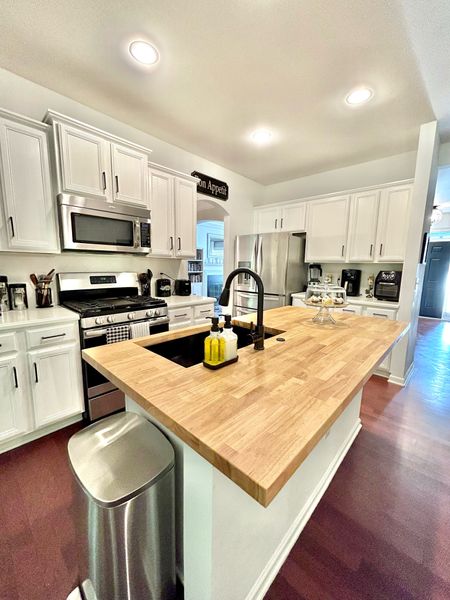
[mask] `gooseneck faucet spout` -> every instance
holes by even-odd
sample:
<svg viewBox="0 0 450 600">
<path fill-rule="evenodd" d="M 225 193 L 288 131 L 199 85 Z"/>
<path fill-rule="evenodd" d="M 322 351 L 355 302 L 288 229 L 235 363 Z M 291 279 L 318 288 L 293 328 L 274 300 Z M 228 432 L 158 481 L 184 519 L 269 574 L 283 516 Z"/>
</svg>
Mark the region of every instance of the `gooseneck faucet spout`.
<svg viewBox="0 0 450 600">
<path fill-rule="evenodd" d="M 264 299 L 264 286 L 262 280 L 258 274 L 247 268 L 237 268 L 230 273 L 227 278 L 219 300 L 219 305 L 226 306 L 229 304 L 230 294 L 230 287 L 233 280 L 238 274 L 246 274 L 251 276 L 255 280 L 257 287 L 257 323 L 255 332 L 253 333 L 254 345 L 255 350 L 264 350 L 264 328 L 263 321 Z"/>
</svg>

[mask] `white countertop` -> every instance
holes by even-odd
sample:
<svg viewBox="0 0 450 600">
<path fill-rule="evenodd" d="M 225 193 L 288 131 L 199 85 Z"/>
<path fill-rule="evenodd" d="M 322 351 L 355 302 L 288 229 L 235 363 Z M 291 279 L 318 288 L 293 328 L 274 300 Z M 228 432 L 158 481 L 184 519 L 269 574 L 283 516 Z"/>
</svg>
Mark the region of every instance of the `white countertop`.
<svg viewBox="0 0 450 600">
<path fill-rule="evenodd" d="M 167 302 L 168 308 L 179 308 L 189 306 L 199 305 L 204 304 L 214 303 L 216 299 L 212 297 L 207 297 L 195 295 L 191 295 L 187 296 L 171 296 L 163 299 Z"/>
<path fill-rule="evenodd" d="M 367 298 L 363 296 L 353 297 L 347 295 L 347 300 L 348 304 L 359 305 L 373 307 L 384 308 L 388 308 L 396 310 L 399 308 L 399 303 L 397 302 L 382 301 L 375 298 Z M 298 298 L 304 301 L 305 293 L 299 293 L 301 292 L 292 294 L 292 298 Z"/>
<path fill-rule="evenodd" d="M 79 321 L 79 314 L 60 306 L 55 306 L 50 308 L 30 308 L 22 311 L 12 310 L 2 313 L 0 320 L 0 330 L 15 329 L 39 325 L 47 323 L 54 323 L 68 321 Z"/>
</svg>

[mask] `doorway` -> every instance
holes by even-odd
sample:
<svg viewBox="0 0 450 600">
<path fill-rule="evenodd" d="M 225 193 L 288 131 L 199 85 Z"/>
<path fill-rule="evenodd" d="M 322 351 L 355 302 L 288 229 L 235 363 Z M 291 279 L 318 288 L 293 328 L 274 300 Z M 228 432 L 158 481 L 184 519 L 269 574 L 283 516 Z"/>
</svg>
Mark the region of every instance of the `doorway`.
<svg viewBox="0 0 450 600">
<path fill-rule="evenodd" d="M 204 220 L 197 223 L 197 255 L 202 257 L 202 272 L 201 282 L 194 289 L 194 293 L 204 296 L 213 297 L 216 299 L 215 308 L 216 315 L 221 311 L 218 302 L 223 286 L 224 250 L 224 222 L 219 220 Z"/>
<path fill-rule="evenodd" d="M 427 256 L 420 310 L 420 316 L 433 318 L 450 320 L 450 241 L 436 241 L 429 244 Z"/>
</svg>

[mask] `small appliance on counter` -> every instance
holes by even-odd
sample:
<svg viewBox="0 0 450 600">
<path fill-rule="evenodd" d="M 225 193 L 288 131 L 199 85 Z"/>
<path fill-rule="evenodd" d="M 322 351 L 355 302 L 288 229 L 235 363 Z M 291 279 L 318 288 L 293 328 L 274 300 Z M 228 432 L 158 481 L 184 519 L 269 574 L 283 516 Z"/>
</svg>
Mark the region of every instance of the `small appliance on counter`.
<svg viewBox="0 0 450 600">
<path fill-rule="evenodd" d="M 168 278 L 160 278 L 156 280 L 156 288 L 155 295 L 158 297 L 170 297 L 171 295 L 171 280 Z M 163 275 L 163 273 L 160 274 Z"/>
<path fill-rule="evenodd" d="M 321 283 L 322 272 L 322 268 L 320 264 L 318 263 L 311 263 L 308 267 L 308 284 L 315 283 Z"/>
<path fill-rule="evenodd" d="M 380 271 L 375 280 L 374 296 L 379 300 L 387 301 L 398 302 L 399 298 L 402 273 L 401 271 Z"/>
<path fill-rule="evenodd" d="M 343 269 L 341 277 L 341 285 L 346 291 L 347 295 L 352 297 L 359 296 L 360 292 L 361 270 L 355 269 Z"/>
<path fill-rule="evenodd" d="M 1 275 L 0 278 L 0 316 L 4 312 L 9 311 L 9 297 L 8 284 L 8 280 L 6 276 Z"/>
<path fill-rule="evenodd" d="M 13 283 L 9 285 L 9 302 L 11 310 L 18 310 L 18 311 L 27 309 L 28 305 L 26 287 L 26 283 Z"/>
<path fill-rule="evenodd" d="M 174 295 L 181 296 L 190 296 L 191 294 L 191 284 L 190 280 L 184 279 L 175 279 Z"/>
</svg>

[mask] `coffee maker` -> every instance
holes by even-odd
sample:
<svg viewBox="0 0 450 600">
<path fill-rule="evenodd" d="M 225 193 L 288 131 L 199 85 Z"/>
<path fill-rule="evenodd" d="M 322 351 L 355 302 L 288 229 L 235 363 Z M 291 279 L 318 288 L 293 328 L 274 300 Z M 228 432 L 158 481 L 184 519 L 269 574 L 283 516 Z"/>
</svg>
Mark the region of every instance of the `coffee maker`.
<svg viewBox="0 0 450 600">
<path fill-rule="evenodd" d="M 343 269 L 341 277 L 341 286 L 346 290 L 347 296 L 359 296 L 360 292 L 361 270 L 355 269 Z"/>
<path fill-rule="evenodd" d="M 322 272 L 322 268 L 320 264 L 318 263 L 310 263 L 308 269 L 308 282 L 309 284 L 316 283 L 321 283 Z"/>
</svg>

